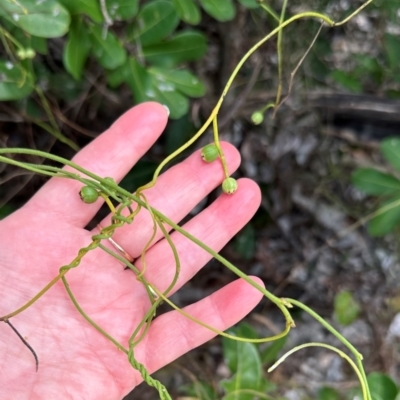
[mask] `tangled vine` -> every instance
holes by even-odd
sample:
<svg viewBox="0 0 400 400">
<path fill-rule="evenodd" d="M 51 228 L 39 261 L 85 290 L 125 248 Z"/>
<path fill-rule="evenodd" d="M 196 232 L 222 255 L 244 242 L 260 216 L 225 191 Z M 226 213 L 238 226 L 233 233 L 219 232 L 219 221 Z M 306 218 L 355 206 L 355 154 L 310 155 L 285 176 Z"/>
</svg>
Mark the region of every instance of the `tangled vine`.
<svg viewBox="0 0 400 400">
<path fill-rule="evenodd" d="M 92 236 L 92 241 L 88 246 L 81 248 L 75 258 L 67 265 L 61 266 L 57 275 L 29 301 L 20 308 L 1 317 L 0 320 L 9 324 L 33 353 L 37 364 L 38 360 L 33 350 L 11 324 L 10 319 L 25 310 L 45 294 L 52 287 L 61 280 L 72 302 L 77 310 L 90 325 L 127 355 L 129 362 L 141 375 L 144 381 L 156 388 L 162 400 L 172 399 L 163 385 L 150 376 L 149 372 L 135 357 L 135 348 L 145 337 L 156 314 L 156 310 L 163 301 L 187 318 L 219 335 L 235 340 L 258 343 L 276 340 L 288 334 L 295 324 L 289 310 L 295 306 L 305 311 L 319 322 L 337 338 L 350 351 L 354 359 L 339 349 L 322 343 L 307 343 L 292 349 L 270 368 L 271 371 L 292 353 L 306 347 L 315 346 L 327 348 L 337 353 L 348 361 L 359 379 L 364 400 L 372 400 L 362 362 L 362 356 L 344 337 L 319 315 L 297 300 L 277 297 L 252 280 L 243 272 L 223 257 L 150 205 L 145 194 L 146 190 L 156 185 L 157 179 L 163 167 L 197 140 L 207 129 L 212 124 L 214 135 L 214 144 L 203 149 L 202 156 L 206 162 L 212 162 L 219 158 L 224 172 L 223 191 L 229 194 L 235 193 L 237 182 L 229 176 L 227 165 L 219 140 L 217 116 L 224 99 L 241 67 L 256 50 L 273 36 L 278 35 L 278 66 L 279 82 L 276 101 L 255 112 L 252 117 L 254 123 L 261 123 L 265 109 L 272 108 L 276 110 L 281 105 L 282 81 L 281 46 L 283 29 L 297 20 L 307 18 L 321 20 L 323 25 L 334 27 L 344 24 L 374 0 L 369 0 L 343 21 L 335 22 L 325 15 L 315 12 L 303 12 L 285 20 L 285 11 L 287 0 L 285 0 L 280 17 L 272 14 L 279 24 L 276 28 L 251 48 L 241 59 L 228 81 L 221 96 L 206 122 L 192 138 L 169 156 L 158 166 L 150 183 L 141 187 L 133 194 L 123 189 L 111 178 L 103 178 L 66 159 L 47 153 L 31 149 L 9 148 L 0 149 L 0 161 L 36 173 L 48 176 L 75 180 L 81 182 L 83 186 L 80 193 L 82 200 L 87 203 L 95 202 L 100 195 L 111 210 L 111 224 L 105 227 L 99 227 L 100 232 Z M 285 327 L 281 333 L 271 337 L 252 339 L 237 337 L 221 331 L 195 318 L 175 305 L 168 297 L 177 282 L 180 272 L 180 262 L 177 250 L 164 223 L 203 249 L 238 276 L 254 287 L 279 308 L 285 317 Z M 131 335 L 126 348 L 100 326 L 81 308 L 68 284 L 67 275 L 71 269 L 78 268 L 86 254 L 97 248 L 103 250 L 132 270 L 140 283 L 144 286 L 150 302 L 150 307 Z M 127 224 L 131 224 L 142 208 L 148 210 L 153 222 L 153 234 L 143 249 L 141 257 L 143 267 L 140 271 L 129 259 L 104 245 L 104 241 L 112 238 L 116 230 Z M 173 278 L 165 290 L 161 291 L 144 277 L 146 266 L 146 253 L 159 229 L 171 248 L 175 262 L 175 272 Z M 13 158 L 18 154 L 33 155 L 61 164 L 61 166 L 39 165 L 19 161 Z M 62 168 L 66 165 L 75 172 Z"/>
</svg>

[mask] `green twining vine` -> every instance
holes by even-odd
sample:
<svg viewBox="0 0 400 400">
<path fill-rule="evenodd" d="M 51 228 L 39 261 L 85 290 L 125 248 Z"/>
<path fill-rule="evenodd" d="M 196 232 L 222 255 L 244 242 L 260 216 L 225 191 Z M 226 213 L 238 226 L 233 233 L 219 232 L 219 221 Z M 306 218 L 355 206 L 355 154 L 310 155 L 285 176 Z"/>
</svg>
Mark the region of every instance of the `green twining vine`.
<svg viewBox="0 0 400 400">
<path fill-rule="evenodd" d="M 278 24 L 276 28 L 252 47 L 243 57 L 235 68 L 224 89 L 221 96 L 206 122 L 193 137 L 164 160 L 157 168 L 151 181 L 132 194 L 122 188 L 111 178 L 99 176 L 66 159 L 41 151 L 16 148 L 0 148 L 0 161 L 36 173 L 51 177 L 70 179 L 81 182 L 82 186 L 79 194 L 85 203 L 92 203 L 100 196 L 108 206 L 112 216 L 110 225 L 99 228 L 99 232 L 93 235 L 90 244 L 80 249 L 74 259 L 68 264 L 60 267 L 59 273 L 32 298 L 19 308 L 1 317 L 0 321 L 8 322 L 13 317 L 21 313 L 46 294 L 49 289 L 61 280 L 72 302 L 77 310 L 88 323 L 126 355 L 132 367 L 140 373 L 144 381 L 157 390 L 161 399 L 171 399 L 165 387 L 158 381 L 152 378 L 146 369 L 135 357 L 135 348 L 145 337 L 155 316 L 159 305 L 164 302 L 187 318 L 217 334 L 236 340 L 256 343 L 274 341 L 288 334 L 291 328 L 295 328 L 295 323 L 290 313 L 290 309 L 295 306 L 310 314 L 338 339 L 350 351 L 354 359 L 340 350 L 322 343 L 307 343 L 293 349 L 283 356 L 271 369 L 273 369 L 292 353 L 303 348 L 311 346 L 323 347 L 336 352 L 350 363 L 360 382 L 364 400 L 372 400 L 362 362 L 362 355 L 337 331 L 321 317 L 305 305 L 296 300 L 279 298 L 255 282 L 234 265 L 149 204 L 145 194 L 146 190 L 154 186 L 162 169 L 171 161 L 191 145 L 212 125 L 214 136 L 214 143 L 205 147 L 202 152 L 202 158 L 207 162 L 212 162 L 219 158 L 224 174 L 222 185 L 224 193 L 233 194 L 238 186 L 236 180 L 230 177 L 225 157 L 219 141 L 217 116 L 224 99 L 241 67 L 256 50 L 268 40 L 277 34 L 278 68 L 278 88 L 275 102 L 254 113 L 253 120 L 260 122 L 266 109 L 271 107 L 276 109 L 281 105 L 282 87 L 282 63 L 281 50 L 283 29 L 297 20 L 308 18 L 318 19 L 330 27 L 342 25 L 373 1 L 368 0 L 357 10 L 343 21 L 335 22 L 325 15 L 311 11 L 297 14 L 285 21 L 286 0 L 282 6 L 281 16 L 277 15 L 265 5 L 260 5 L 271 14 Z M 283 331 L 275 336 L 255 339 L 237 337 L 221 331 L 195 318 L 174 304 L 168 297 L 176 284 L 180 273 L 180 262 L 177 250 L 165 225 L 184 236 L 207 252 L 238 276 L 255 288 L 280 309 L 286 321 Z M 147 312 L 131 334 L 127 349 L 94 321 L 78 303 L 67 281 L 67 275 L 70 270 L 78 267 L 86 254 L 97 248 L 102 250 L 121 262 L 135 274 L 137 279 L 144 287 L 148 296 L 150 305 Z M 131 224 L 142 208 L 147 210 L 153 222 L 153 231 L 140 256 L 142 269 L 140 270 L 122 254 L 110 249 L 105 243 L 118 229 L 127 224 Z M 165 290 L 161 291 L 145 278 L 146 262 L 146 254 L 159 230 L 170 246 L 175 263 L 175 274 Z M 35 155 L 62 165 L 60 166 L 39 165 L 15 160 L 13 155 Z M 67 170 L 61 166 L 69 166 Z"/>
</svg>

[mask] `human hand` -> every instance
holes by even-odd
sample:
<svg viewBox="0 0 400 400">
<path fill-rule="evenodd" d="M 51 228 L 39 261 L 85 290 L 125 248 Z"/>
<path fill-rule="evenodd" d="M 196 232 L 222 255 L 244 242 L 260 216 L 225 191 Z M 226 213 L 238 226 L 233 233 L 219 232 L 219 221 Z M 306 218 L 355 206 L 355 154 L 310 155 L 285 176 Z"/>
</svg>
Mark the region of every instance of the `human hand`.
<svg viewBox="0 0 400 400">
<path fill-rule="evenodd" d="M 140 374 L 132 368 L 125 355 L 83 319 L 72 303 L 60 280 L 33 305 L 10 320 L 39 356 L 39 369 L 36 373 L 33 356 L 6 324 L 0 324 L 0 397 L 13 400 L 54 399 L 120 399 L 142 381 Z M 98 229 L 91 232 L 84 228 L 103 204 L 100 198 L 95 204 L 84 204 L 78 194 L 83 184 L 69 179 L 51 178 L 25 206 L 0 222 L 0 316 L 10 313 L 27 302 L 58 274 L 60 266 L 69 264 L 80 248 L 87 246 Z M 149 307 L 149 299 L 142 285 L 130 271 L 125 271 L 122 263 L 97 248 L 86 255 L 79 266 L 67 273 L 69 285 L 82 308 L 99 325 L 124 345 Z M 135 107 L 123 115 L 104 133 L 77 154 L 74 159 L 75 163 L 100 176 L 111 176 L 118 182 L 145 153 L 160 135 L 167 122 L 167 110 L 155 103 L 146 103 Z M 198 151 L 160 176 L 155 187 L 144 192 L 150 204 L 174 221 L 179 222 L 212 190 L 220 184 L 223 177 L 221 165 L 217 162 L 207 164 L 202 161 Z M 184 225 L 185 229 L 218 252 L 248 221 L 259 206 L 260 193 L 256 183 L 242 178 L 234 196 L 222 195 L 212 204 Z M 184 317 L 175 310 L 155 318 L 143 341 L 135 349 L 135 356 L 151 373 L 212 338 L 215 334 Z M 185 308 L 188 313 L 220 330 L 225 330 L 243 318 L 261 299 L 262 295 L 243 280 L 237 280 L 208 297 Z M 159 235 L 147 254 L 146 280 L 162 291 L 167 287 L 174 273 L 174 259 L 166 241 Z M 139 257 L 154 228 L 147 210 L 142 210 L 131 225 L 126 225 L 116 231 L 113 238 L 133 258 Z M 171 236 L 178 250 L 182 266 L 178 281 L 170 294 L 174 293 L 202 268 L 212 256 L 175 231 Z M 225 142 L 223 147 L 231 173 L 238 167 L 240 159 L 237 150 Z M 108 226 L 110 215 L 101 225 Z M 140 269 L 141 265 L 139 260 L 134 264 Z"/>
</svg>

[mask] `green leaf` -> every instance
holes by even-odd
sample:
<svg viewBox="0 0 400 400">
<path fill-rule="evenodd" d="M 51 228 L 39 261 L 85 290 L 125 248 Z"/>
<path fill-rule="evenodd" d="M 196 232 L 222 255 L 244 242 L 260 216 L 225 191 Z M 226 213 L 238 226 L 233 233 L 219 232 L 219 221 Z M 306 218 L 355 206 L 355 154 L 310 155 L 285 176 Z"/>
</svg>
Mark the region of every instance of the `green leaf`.
<svg viewBox="0 0 400 400">
<path fill-rule="evenodd" d="M 155 80 L 158 82 L 158 86 L 161 87 L 168 84 L 172 86 L 181 93 L 191 97 L 202 97 L 205 93 L 205 87 L 201 81 L 193 74 L 186 70 L 172 70 L 154 67 L 149 69 L 149 72 L 153 75 Z"/>
<path fill-rule="evenodd" d="M 114 69 L 124 64 L 127 58 L 125 49 L 117 38 L 113 33 L 108 30 L 105 37 L 103 37 L 103 32 L 100 26 L 93 26 L 91 29 L 91 33 L 90 37 L 92 42 L 92 52 L 94 56 L 103 67 L 107 69 Z"/>
<path fill-rule="evenodd" d="M 63 54 L 63 62 L 66 69 L 76 80 L 80 80 L 82 75 L 83 68 L 91 48 L 91 42 L 87 32 L 87 28 L 82 18 L 75 18 L 72 22 Z"/>
<path fill-rule="evenodd" d="M 179 22 L 179 18 L 174 7 L 170 2 L 163 0 L 155 0 L 142 7 L 138 15 L 137 20 L 138 25 L 135 30 L 134 35 L 135 39 L 140 40 L 142 46 L 146 46 L 159 43 L 163 39 L 170 35 L 175 29 Z"/>
<path fill-rule="evenodd" d="M 102 23 L 104 19 L 102 14 L 99 0 L 59 0 L 70 13 L 71 15 L 75 15 L 84 14 L 90 17 L 94 22 L 98 23 Z"/>
<path fill-rule="evenodd" d="M 207 49 L 206 39 L 203 34 L 195 31 L 185 31 L 176 35 L 172 38 L 162 43 L 157 44 L 144 47 L 143 49 L 143 53 L 148 62 L 157 66 L 172 67 L 183 62 L 189 61 L 198 60 L 204 55 Z"/>
<path fill-rule="evenodd" d="M 400 190 L 400 181 L 393 176 L 389 174 L 383 173 L 371 168 L 360 168 L 355 171 L 352 175 L 351 179 L 353 184 L 359 189 L 364 192 L 371 195 L 384 195 L 393 193 Z"/>
<path fill-rule="evenodd" d="M 155 100 L 165 105 L 169 108 L 170 113 L 169 117 L 173 119 L 177 119 L 181 117 L 187 113 L 189 109 L 189 101 L 185 96 L 174 90 L 170 90 L 166 87 L 159 87 L 157 82 L 153 80 L 152 83 L 152 87 L 148 93 L 151 100 Z"/>
<path fill-rule="evenodd" d="M 245 322 L 241 322 L 238 326 L 231 330 L 236 336 L 251 339 L 255 339 L 259 337 L 255 329 L 249 324 Z"/>
<path fill-rule="evenodd" d="M 234 18 L 236 10 L 232 0 L 199 0 L 201 5 L 206 12 L 217 20 L 221 22 L 232 20 Z"/>
<path fill-rule="evenodd" d="M 393 230 L 400 222 L 400 194 L 398 193 L 397 195 L 389 199 L 381 204 L 381 208 L 387 206 L 394 205 L 394 207 L 389 209 L 389 210 L 378 215 L 371 220 L 368 225 L 368 231 L 370 235 L 378 237 L 383 236 Z"/>
<path fill-rule="evenodd" d="M 122 71 L 126 82 L 132 91 L 135 99 L 136 103 L 140 103 L 150 99 L 154 100 L 154 96 L 150 89 L 152 84 L 150 75 L 148 73 L 145 68 L 132 57 L 130 57 L 127 62 L 123 71 Z"/>
<path fill-rule="evenodd" d="M 108 13 L 112 20 L 128 20 L 132 18 L 137 14 L 138 10 L 138 0 L 106 0 L 106 5 Z"/>
<path fill-rule="evenodd" d="M 46 38 L 39 37 L 31 35 L 31 47 L 37 52 L 41 54 L 45 55 L 48 53 L 47 42 Z"/>
<path fill-rule="evenodd" d="M 334 305 L 334 313 L 336 318 L 340 324 L 344 325 L 348 325 L 352 323 L 358 316 L 360 311 L 360 307 L 353 297 L 350 291 L 341 291 L 335 296 Z"/>
<path fill-rule="evenodd" d="M 33 91 L 33 86 L 30 81 L 30 76 L 27 71 L 23 69 L 20 65 L 16 65 L 9 61 L 0 60 L 0 101 L 18 100 L 26 97 Z"/>
<path fill-rule="evenodd" d="M 0 16 L 4 17 L 25 31 L 35 36 L 47 38 L 53 38 L 63 36 L 68 30 L 70 22 L 70 14 L 62 5 L 55 0 L 47 0 L 44 2 L 35 2 L 31 0 L 2 0 L 0 3 Z"/>
<path fill-rule="evenodd" d="M 189 24 L 196 25 L 200 22 L 201 18 L 201 14 L 199 9 L 196 3 L 192 0 L 172 0 L 177 13 L 180 18 L 181 19 Z"/>
<path fill-rule="evenodd" d="M 376 372 L 373 372 L 367 376 L 367 379 L 371 393 L 372 400 L 395 400 L 398 393 L 398 390 L 396 385 L 390 377 L 384 374 Z"/>
<path fill-rule="evenodd" d="M 267 347 L 263 350 L 260 353 L 261 360 L 263 364 L 271 364 L 277 360 L 280 352 L 283 348 L 286 342 L 287 338 L 287 336 L 285 336 L 281 338 L 274 341 Z"/>
<path fill-rule="evenodd" d="M 230 367 L 236 373 L 228 380 L 221 381 L 221 385 L 228 394 L 223 398 L 226 400 L 252 400 L 255 396 L 252 394 L 248 394 L 240 393 L 241 390 L 246 389 L 259 390 L 264 384 L 262 377 L 262 370 L 260 358 L 255 345 L 251 343 L 232 341 L 234 343 L 232 347 L 235 353 L 234 362 Z M 230 340 L 224 338 L 223 341 Z M 224 355 L 226 355 L 224 345 Z"/>
<path fill-rule="evenodd" d="M 257 3 L 257 0 L 238 0 L 243 6 L 250 9 L 254 9 L 259 7 L 259 3 Z"/>
<path fill-rule="evenodd" d="M 335 81 L 340 85 L 352 92 L 357 93 L 363 92 L 362 91 L 362 86 L 359 80 L 359 77 L 356 77 L 344 71 L 340 70 L 336 70 L 331 73 L 331 78 Z"/>
<path fill-rule="evenodd" d="M 390 137 L 392 138 L 387 138 L 382 141 L 381 144 L 380 149 L 384 157 L 393 167 L 399 171 L 400 171 L 400 139 L 395 137 Z"/>
<path fill-rule="evenodd" d="M 154 71 L 150 72 L 143 67 L 137 60 L 131 57 L 125 65 L 119 68 L 108 75 L 108 81 L 111 86 L 115 87 L 125 81 L 132 91 L 137 104 L 148 100 L 157 101 L 168 106 L 170 113 L 170 118 L 175 119 L 180 118 L 188 112 L 189 104 L 187 97 L 178 90 L 174 83 L 160 78 Z"/>
<path fill-rule="evenodd" d="M 318 395 L 317 400 L 340 400 L 340 396 L 338 392 L 332 388 L 324 387 L 318 391 Z"/>
<path fill-rule="evenodd" d="M 255 231 L 252 225 L 249 224 L 239 232 L 236 237 L 234 241 L 234 249 L 243 259 L 248 260 L 252 259 L 254 256 L 256 248 L 256 242 Z"/>
<path fill-rule="evenodd" d="M 384 46 L 386 53 L 386 57 L 388 61 L 389 66 L 392 71 L 399 69 L 400 65 L 400 39 L 396 36 L 386 33 L 384 36 Z"/>
<path fill-rule="evenodd" d="M 47 40 L 46 38 L 34 36 L 13 25 L 11 31 L 10 29 L 10 34 L 26 49 L 32 49 L 36 52 L 44 55 L 48 53 L 47 44 Z"/>
</svg>

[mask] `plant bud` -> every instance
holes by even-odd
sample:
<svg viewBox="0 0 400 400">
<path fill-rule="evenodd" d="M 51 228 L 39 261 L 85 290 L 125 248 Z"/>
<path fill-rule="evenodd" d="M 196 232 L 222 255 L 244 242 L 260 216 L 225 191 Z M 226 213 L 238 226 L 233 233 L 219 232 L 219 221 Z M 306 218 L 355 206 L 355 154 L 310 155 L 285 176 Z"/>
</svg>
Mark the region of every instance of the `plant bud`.
<svg viewBox="0 0 400 400">
<path fill-rule="evenodd" d="M 211 162 L 217 159 L 219 154 L 217 147 L 216 148 L 215 144 L 211 144 L 204 146 L 201 152 L 201 156 L 204 161 L 207 162 Z"/>
<path fill-rule="evenodd" d="M 257 111 L 252 114 L 251 119 L 254 124 L 257 125 L 261 124 L 263 122 L 264 116 L 262 112 L 258 111 Z"/>
<path fill-rule="evenodd" d="M 224 193 L 228 194 L 232 194 L 237 191 L 238 185 L 236 179 L 229 177 L 224 180 L 222 184 L 222 189 Z"/>
<path fill-rule="evenodd" d="M 91 204 L 97 201 L 97 200 L 99 196 L 97 190 L 89 186 L 85 186 L 80 190 L 79 194 L 83 202 L 88 203 L 86 204 Z"/>
</svg>

